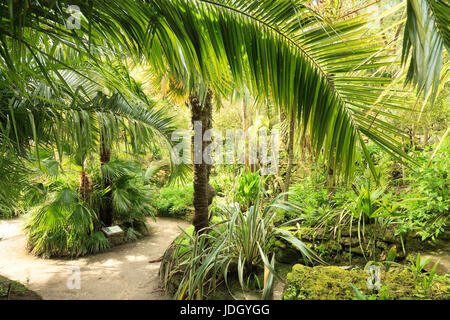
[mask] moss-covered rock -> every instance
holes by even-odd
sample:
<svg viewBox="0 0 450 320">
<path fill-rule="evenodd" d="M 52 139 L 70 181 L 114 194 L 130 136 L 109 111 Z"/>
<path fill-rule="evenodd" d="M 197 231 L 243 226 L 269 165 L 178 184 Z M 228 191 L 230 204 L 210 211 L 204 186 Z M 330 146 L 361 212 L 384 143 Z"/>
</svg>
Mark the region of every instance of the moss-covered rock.
<svg viewBox="0 0 450 320">
<path fill-rule="evenodd" d="M 369 274 L 360 269 L 344 270 L 343 268 L 335 266 L 323 266 L 309 267 L 297 264 L 287 276 L 287 283 L 283 296 L 283 300 L 346 300 L 355 299 L 356 295 L 350 284 L 353 284 L 363 295 L 369 299 L 450 299 L 450 284 L 448 279 L 439 278 L 434 281 L 430 293 L 425 294 L 422 289 L 420 283 L 416 281 L 413 274 L 408 269 L 400 268 L 392 268 L 386 273 L 382 273 L 381 278 L 381 288 L 378 290 L 372 290 L 367 288 L 367 281 Z"/>
<path fill-rule="evenodd" d="M 283 295 L 283 299 L 288 300 L 340 300 L 350 299 L 354 296 L 352 288 L 349 284 L 352 283 L 357 287 L 365 287 L 367 275 L 358 272 L 348 271 L 336 266 L 314 267 L 312 268 L 298 264 L 293 267 L 292 272 L 287 275 L 287 284 Z"/>
</svg>

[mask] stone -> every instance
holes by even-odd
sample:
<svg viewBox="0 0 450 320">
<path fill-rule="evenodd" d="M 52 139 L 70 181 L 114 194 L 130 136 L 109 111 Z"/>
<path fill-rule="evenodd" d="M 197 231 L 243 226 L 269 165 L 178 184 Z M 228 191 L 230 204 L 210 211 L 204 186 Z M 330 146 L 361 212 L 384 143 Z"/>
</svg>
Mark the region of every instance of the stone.
<svg viewBox="0 0 450 320">
<path fill-rule="evenodd" d="M 297 250 L 291 247 L 283 248 L 279 247 L 275 248 L 275 257 L 278 262 L 282 263 L 291 264 L 299 262 L 299 260 L 303 258 L 302 257 L 301 253 Z"/>
<path fill-rule="evenodd" d="M 345 300 L 356 299 L 356 295 L 350 284 L 356 287 L 366 299 L 394 300 L 401 299 L 416 299 L 422 296 L 425 299 L 449 299 L 448 283 L 442 279 L 435 279 L 432 289 L 427 296 L 423 296 L 420 286 L 417 286 L 413 273 L 404 267 L 393 266 L 387 273 L 382 270 L 380 282 L 382 287 L 378 290 L 368 289 L 367 282 L 369 275 L 366 271 L 358 268 L 353 268 L 349 270 L 336 266 L 320 266 L 310 267 L 299 264 L 293 266 L 291 272 L 287 275 L 285 288 L 283 294 L 283 300 Z"/>
<path fill-rule="evenodd" d="M 359 242 L 358 238 L 354 237 L 350 238 L 351 237 L 342 237 L 339 241 L 340 244 L 345 247 L 351 247 L 356 246 L 360 243 Z"/>
<path fill-rule="evenodd" d="M 431 272 L 435 264 L 437 263 L 436 272 L 437 275 L 441 275 L 450 274 L 450 265 L 446 265 L 439 257 L 423 255 L 422 257 L 421 255 L 421 259 L 429 259 L 429 262 L 425 265 L 424 270 L 427 272 Z"/>
<path fill-rule="evenodd" d="M 362 256 L 363 256 L 367 253 L 363 253 L 363 252 L 360 246 L 355 246 L 357 247 L 353 247 L 348 251 L 351 251 L 352 254 L 356 254 Z"/>
</svg>

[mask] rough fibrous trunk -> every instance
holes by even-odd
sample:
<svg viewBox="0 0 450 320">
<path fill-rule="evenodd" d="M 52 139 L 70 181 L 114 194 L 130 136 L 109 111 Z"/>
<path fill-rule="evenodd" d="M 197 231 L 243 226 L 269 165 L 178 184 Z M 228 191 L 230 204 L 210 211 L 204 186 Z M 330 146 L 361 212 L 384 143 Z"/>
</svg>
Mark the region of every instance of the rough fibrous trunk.
<svg viewBox="0 0 450 320">
<path fill-rule="evenodd" d="M 101 225 L 106 226 L 111 226 L 113 222 L 113 216 L 112 195 L 110 190 L 105 195 L 100 208 L 99 213 L 99 217 Z M 101 132 L 100 139 L 100 162 L 102 166 L 110 161 L 111 156 L 111 152 L 107 147 L 104 140 L 103 134 Z M 107 177 L 103 176 L 103 186 L 105 189 L 111 186 L 111 180 Z"/>
<path fill-rule="evenodd" d="M 91 182 L 86 172 L 84 171 L 81 172 L 80 181 L 79 193 L 80 195 L 82 200 L 86 202 L 88 201 L 89 196 L 91 192 Z"/>
<path fill-rule="evenodd" d="M 210 205 L 215 194 L 215 190 L 209 183 L 209 178 L 211 166 L 203 161 L 203 153 L 208 143 L 209 142 L 203 142 L 203 138 L 200 148 L 195 148 L 194 142 L 193 144 L 194 158 L 201 159 L 200 163 L 195 163 L 199 161 L 194 161 L 194 188 L 193 203 L 195 210 L 193 221 L 193 225 L 195 226 L 195 231 L 197 232 L 209 226 L 208 206 Z M 189 104 L 192 115 L 193 128 L 196 121 L 201 122 L 202 128 L 201 136 L 203 137 L 205 131 L 212 127 L 212 94 L 209 90 L 203 103 L 198 96 L 192 94 L 189 98 Z"/>
</svg>

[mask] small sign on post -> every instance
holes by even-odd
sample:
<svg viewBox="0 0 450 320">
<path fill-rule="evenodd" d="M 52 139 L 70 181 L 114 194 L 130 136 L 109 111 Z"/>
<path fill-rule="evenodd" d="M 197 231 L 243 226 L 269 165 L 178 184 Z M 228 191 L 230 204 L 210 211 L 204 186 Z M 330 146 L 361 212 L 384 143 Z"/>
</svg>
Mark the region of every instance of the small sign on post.
<svg viewBox="0 0 450 320">
<path fill-rule="evenodd" d="M 110 227 L 106 227 L 102 228 L 102 230 L 105 234 L 108 237 L 115 236 L 113 235 L 118 235 L 123 233 L 123 230 L 118 226 L 112 226 Z"/>
</svg>

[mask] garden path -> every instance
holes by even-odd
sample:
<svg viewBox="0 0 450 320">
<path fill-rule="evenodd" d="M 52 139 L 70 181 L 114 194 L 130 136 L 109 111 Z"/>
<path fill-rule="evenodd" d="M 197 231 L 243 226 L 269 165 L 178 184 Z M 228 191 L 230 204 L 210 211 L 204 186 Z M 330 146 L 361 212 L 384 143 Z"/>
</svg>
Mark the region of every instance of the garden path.
<svg viewBox="0 0 450 320">
<path fill-rule="evenodd" d="M 20 282 L 46 299 L 137 299 L 156 300 L 167 299 L 160 285 L 158 273 L 160 263 L 149 263 L 149 261 L 158 259 L 177 235 L 181 232 L 178 226 L 185 228 L 190 224 L 186 222 L 167 218 L 158 218 L 156 223 L 152 218 L 148 220 L 150 236 L 133 243 L 129 243 L 114 247 L 105 252 L 76 259 L 45 259 L 33 256 L 26 250 L 26 236 L 22 230 L 23 218 L 8 220 L 0 220 L 0 274 Z M 78 267 L 81 275 L 80 289 L 69 289 L 66 283 L 77 284 L 69 279 L 73 267 Z"/>
</svg>

